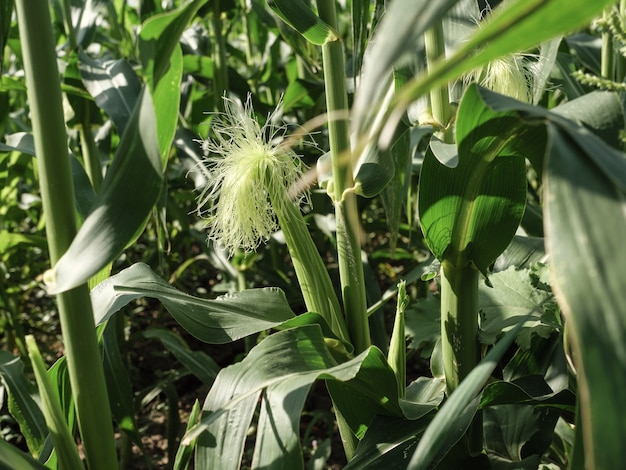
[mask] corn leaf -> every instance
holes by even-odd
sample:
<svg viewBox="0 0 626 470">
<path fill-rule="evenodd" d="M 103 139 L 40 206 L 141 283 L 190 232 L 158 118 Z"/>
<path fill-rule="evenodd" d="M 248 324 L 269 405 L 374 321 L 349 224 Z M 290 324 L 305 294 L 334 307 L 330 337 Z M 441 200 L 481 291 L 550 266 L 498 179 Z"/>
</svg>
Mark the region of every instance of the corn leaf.
<svg viewBox="0 0 626 470">
<path fill-rule="evenodd" d="M 135 419 L 134 399 L 130 377 L 125 363 L 121 355 L 117 337 L 117 333 L 114 322 L 105 325 L 102 334 L 103 356 L 103 364 L 109 400 L 113 419 L 118 425 L 121 431 L 123 431 L 137 447 L 143 451 L 143 444 L 141 440 L 141 435 L 138 429 Z"/>
<path fill-rule="evenodd" d="M 37 384 L 42 405 L 42 409 L 50 434 L 55 450 L 58 463 L 61 468 L 67 469 L 80 470 L 84 467 L 77 450 L 72 432 L 65 418 L 65 414 L 58 394 L 49 375 L 47 374 L 45 365 L 34 338 L 31 334 L 26 337 L 26 343 L 34 374 Z"/>
<path fill-rule="evenodd" d="M 482 388 L 502 356 L 512 344 L 514 339 L 525 320 L 522 320 L 518 325 L 506 334 L 489 352 L 486 356 L 459 385 L 435 416 L 424 433 L 409 463 L 407 468 L 418 470 L 435 467 L 447 452 L 465 433 L 479 407 Z"/>
<path fill-rule="evenodd" d="M 358 397 L 359 418 L 341 404 L 336 404 L 355 431 L 366 429 L 376 411 L 400 416 L 394 375 L 381 352 L 376 348 L 371 348 L 349 361 L 338 366 L 327 348 L 319 326 L 311 325 L 278 332 L 259 343 L 242 362 L 229 366 L 221 371 L 204 404 L 201 424 L 189 432 L 182 442 L 199 436 L 196 463 L 201 469 L 219 464 L 220 469 L 239 469 L 246 435 L 259 397 L 263 393 L 262 409 L 256 445 L 262 445 L 262 449 L 255 450 L 254 468 L 266 468 L 270 461 L 272 468 L 297 468 L 303 465 L 297 435 L 292 429 L 298 429 L 296 417 L 300 416 L 304 401 L 311 385 L 316 379 L 345 382 L 345 387 L 358 389 L 360 393 L 352 392 L 351 397 L 353 401 Z"/>
<path fill-rule="evenodd" d="M 192 351 L 180 335 L 168 330 L 157 328 L 151 328 L 142 334 L 146 338 L 159 340 L 176 358 L 180 362 L 193 374 L 199 379 L 208 387 L 211 387 L 220 369 L 220 368 L 207 354 L 202 351 Z"/>
<path fill-rule="evenodd" d="M 546 172 L 545 185 L 547 248 L 552 261 L 553 281 L 559 302 L 571 326 L 575 341 L 579 385 L 586 392 L 579 394 L 587 468 L 614 468 L 626 460 L 626 423 L 621 412 L 623 404 L 620 398 L 626 384 L 626 304 L 624 295 L 626 252 L 623 248 L 623 236 L 626 231 L 626 158 L 583 129 L 567 132 L 555 126 L 550 126 L 551 149 Z"/>
<path fill-rule="evenodd" d="M 522 133 L 522 124 L 513 111 L 508 114 L 496 113 L 484 105 L 476 87 L 469 87 L 461 103 L 456 131 L 459 155 L 457 167 L 451 168 L 438 161 L 432 152 L 427 153 L 420 173 L 419 200 L 418 204 L 421 224 L 429 247 L 439 260 L 447 259 L 458 268 L 472 262 L 483 274 L 509 244 L 522 218 L 526 197 L 526 169 L 519 137 Z"/>
<path fill-rule="evenodd" d="M 24 365 L 21 359 L 6 351 L 0 351 L 0 377 L 9 394 L 9 409 L 12 415 L 19 425 L 30 451 L 34 456 L 38 456 L 42 450 L 48 431 L 44 416 L 38 404 L 34 399 L 37 395 L 36 388 L 24 377 Z"/>
<path fill-rule="evenodd" d="M 157 276 L 146 264 L 138 263 L 107 279 L 94 288 L 91 293 L 96 324 L 100 324 L 133 300 L 143 297 L 155 298 L 161 301 L 172 316 L 192 335 L 205 342 L 216 344 L 226 343 L 276 326 L 287 320 L 295 317 L 288 304 L 283 292 L 276 288 L 253 289 L 222 296 L 214 300 L 202 299 L 182 293 Z"/>
<path fill-rule="evenodd" d="M 157 130 L 150 93 L 144 89 L 123 135 L 112 165 L 107 174 L 90 212 L 66 253 L 60 258 L 54 269 L 54 284 L 50 286 L 50 293 L 63 292 L 84 283 L 120 254 L 124 248 L 140 234 L 151 211 L 161 193 L 162 179 L 161 159 L 157 141 Z"/>
<path fill-rule="evenodd" d="M 22 470 L 48 470 L 48 467 L 36 461 L 29 455 L 23 452 L 13 445 L 2 439 L 0 439 L 0 468 L 13 470 L 17 469 Z"/>
<path fill-rule="evenodd" d="M 187 26 L 198 10 L 205 4 L 208 0 L 195 0 L 173 11 L 153 16 L 145 22 L 139 35 L 139 49 L 142 66 L 148 82 L 153 93 L 159 81 L 167 74 L 171 59 L 177 48 L 181 36 Z"/>
<path fill-rule="evenodd" d="M 122 59 L 105 61 L 93 59 L 80 50 L 78 65 L 83 83 L 88 92 L 95 100 L 97 106 L 104 110 L 113 121 L 119 134 L 122 135 L 131 116 L 141 89 L 141 83 L 136 73 L 128 62 Z"/>
<path fill-rule="evenodd" d="M 0 73 L 3 67 L 4 61 L 4 52 L 7 42 L 11 25 L 13 9 L 14 7 L 14 0 L 0 0 Z"/>
<path fill-rule="evenodd" d="M 298 32 L 310 42 L 316 45 L 322 45 L 328 42 L 338 40 L 339 36 L 329 25 L 324 22 L 312 11 L 307 2 L 300 0 L 268 0 L 268 6 L 286 23 Z"/>
</svg>

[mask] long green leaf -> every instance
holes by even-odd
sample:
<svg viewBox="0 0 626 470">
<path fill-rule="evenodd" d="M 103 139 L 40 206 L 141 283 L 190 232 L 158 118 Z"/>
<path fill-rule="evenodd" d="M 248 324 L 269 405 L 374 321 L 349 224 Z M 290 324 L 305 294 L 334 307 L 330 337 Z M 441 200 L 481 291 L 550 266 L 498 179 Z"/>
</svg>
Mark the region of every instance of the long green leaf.
<svg viewBox="0 0 626 470">
<path fill-rule="evenodd" d="M 183 339 L 178 335 L 171 331 L 163 329 L 151 328 L 143 333 L 144 338 L 157 339 L 185 366 L 199 379 L 208 387 L 212 385 L 220 369 L 218 365 L 208 356 L 202 351 L 192 351 Z"/>
<path fill-rule="evenodd" d="M 49 290 L 54 293 L 63 292 L 84 283 L 120 254 L 124 248 L 138 236 L 161 192 L 162 180 L 161 160 L 157 139 L 157 130 L 150 93 L 145 88 L 127 126 L 111 167 L 108 172 L 91 211 L 69 248 L 54 267 L 54 280 Z"/>
<path fill-rule="evenodd" d="M 136 73 L 128 62 L 122 59 L 118 60 L 103 61 L 93 59 L 80 50 L 79 55 L 79 67 L 83 83 L 99 107 L 104 110 L 113 121 L 119 134 L 122 135 L 135 107 L 136 102 L 141 92 L 141 83 Z"/>
<path fill-rule="evenodd" d="M 564 132 L 553 124 L 550 128 L 551 148 L 545 181 L 547 249 L 552 261 L 553 281 L 559 302 L 572 328 L 576 350 L 575 356 L 579 374 L 580 404 L 586 461 L 586 468 L 614 468 L 626 460 L 626 424 L 621 412 L 623 404 L 620 398 L 626 384 L 626 304 L 624 295 L 626 252 L 623 248 L 623 235 L 626 231 L 626 158 L 583 129 L 573 132 Z"/>
<path fill-rule="evenodd" d="M 253 289 L 219 297 L 215 300 L 202 299 L 182 293 L 157 276 L 147 265 L 140 263 L 132 266 L 104 281 L 94 288 L 91 293 L 96 324 L 102 323 L 130 302 L 140 297 L 149 297 L 159 299 L 174 318 L 189 332 L 202 341 L 218 344 L 225 343 L 271 328 L 295 317 L 288 304 L 283 292 L 276 288 Z"/>
<path fill-rule="evenodd" d="M 370 127 L 377 114 L 378 109 L 372 109 L 372 103 L 380 103 L 388 88 L 392 85 L 391 74 L 393 66 L 401 60 L 407 53 L 407 44 L 414 45 L 416 50 L 424 48 L 420 41 L 425 31 L 436 21 L 440 20 L 445 14 L 458 0 L 442 0 L 438 1 L 420 0 L 395 0 L 390 5 L 376 30 L 372 43 L 371 49 L 367 51 L 368 59 L 355 99 L 353 109 L 355 129 L 362 132 Z"/>
<path fill-rule="evenodd" d="M 208 0 L 194 0 L 173 11 L 154 16 L 147 20 L 143 26 L 139 35 L 139 47 L 141 63 L 147 80 L 153 93 L 160 79 L 167 73 L 172 55 L 174 54 L 181 36 L 187 26 L 198 10 L 205 4 Z"/>
<path fill-rule="evenodd" d="M 60 402 L 58 394 L 54 388 L 51 380 L 46 371 L 44 363 L 36 343 L 35 338 L 31 335 L 26 335 L 26 343 L 37 383 L 42 402 L 42 409 L 55 449 L 59 465 L 64 469 L 82 470 L 84 467 L 79 455 L 72 433 L 65 419 L 65 414 Z"/>
<path fill-rule="evenodd" d="M 36 461 L 29 455 L 19 450 L 18 448 L 2 439 L 0 439 L 0 469 L 5 470 L 50 470 L 46 466 Z"/>
<path fill-rule="evenodd" d="M 38 456 L 41 451 L 48 432 L 46 422 L 39 405 L 35 400 L 36 390 L 32 383 L 28 382 L 24 374 L 24 365 L 22 361 L 7 351 L 0 351 L 0 378 L 7 390 L 10 399 L 9 404 L 9 410 L 19 425 L 30 451 L 34 456 Z"/>
<path fill-rule="evenodd" d="M 118 425 L 120 430 L 124 432 L 137 447 L 143 451 L 143 445 L 135 418 L 134 400 L 131 382 L 127 368 L 121 354 L 117 338 L 117 332 L 115 328 L 115 321 L 104 325 L 104 330 L 102 333 L 103 355 L 103 365 L 109 400 L 113 419 Z"/>
<path fill-rule="evenodd" d="M 526 50 L 546 40 L 577 28 L 588 22 L 601 12 L 605 6 L 612 4 L 613 0 L 602 0 L 595 2 L 584 0 L 518 0 L 500 9 L 455 52 L 425 75 L 419 76 L 406 86 L 399 97 L 392 105 L 393 110 L 391 116 L 384 120 L 380 143 L 385 147 L 391 141 L 395 128 L 410 103 L 427 93 L 431 88 L 448 82 L 471 70 L 484 65 L 496 58 L 511 53 Z M 367 94 L 363 100 L 371 100 L 372 96 Z M 368 119 L 359 119 L 359 122 L 368 122 Z M 569 12 L 564 16 L 563 11 Z M 361 88 L 366 89 L 362 84 Z"/>
<path fill-rule="evenodd" d="M 0 0 L 0 72 L 2 71 L 4 60 L 3 61 L 5 46 L 6 46 L 9 35 L 10 28 L 12 20 L 12 14 L 14 6 L 14 0 Z"/>
<path fill-rule="evenodd" d="M 268 5 L 282 20 L 298 32 L 309 41 L 316 45 L 323 45 L 329 42 L 339 40 L 339 35 L 332 28 L 318 17 L 311 9 L 308 3 L 302 0 L 267 0 Z"/>
<path fill-rule="evenodd" d="M 262 429 L 275 435 L 256 438 L 258 442 L 262 442 L 269 448 L 258 451 L 259 456 L 263 454 L 263 463 L 269 455 L 279 460 L 273 460 L 273 465 L 284 469 L 278 450 L 280 446 L 285 457 L 292 464 L 297 440 L 287 439 L 285 430 L 280 430 L 280 426 L 286 426 L 293 434 L 293 416 L 300 416 L 301 406 L 311 384 L 318 378 L 352 383 L 361 392 L 352 394 L 353 398 L 359 395 L 369 398 L 370 405 L 389 414 L 399 415 L 396 386 L 390 379 L 394 376 L 380 350 L 371 348 L 346 363 L 337 365 L 327 348 L 319 326 L 311 325 L 279 332 L 270 336 L 253 349 L 244 361 L 226 368 L 221 371 L 205 402 L 202 423 L 188 434 L 186 439 L 192 439 L 201 432 L 195 463 L 202 468 L 218 465 L 221 469 L 238 468 L 243 450 L 245 436 L 257 404 L 257 398 L 265 388 L 272 397 L 265 404 L 280 403 L 280 407 L 285 407 L 285 400 L 299 407 L 282 410 L 266 410 L 264 420 L 275 418 L 280 420 L 275 427 L 268 427 L 265 422 Z M 376 394 L 389 384 L 394 395 Z M 367 426 L 372 416 L 370 411 L 365 410 L 370 417 L 360 425 Z M 301 455 L 298 460 L 301 466 Z"/>
</svg>

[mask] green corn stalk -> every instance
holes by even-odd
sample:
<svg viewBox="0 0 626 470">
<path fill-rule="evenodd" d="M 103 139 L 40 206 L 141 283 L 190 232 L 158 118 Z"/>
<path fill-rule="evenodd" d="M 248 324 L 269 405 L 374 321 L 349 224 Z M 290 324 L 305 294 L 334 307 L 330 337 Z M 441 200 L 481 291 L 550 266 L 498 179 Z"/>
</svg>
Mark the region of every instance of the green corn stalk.
<svg viewBox="0 0 626 470">
<path fill-rule="evenodd" d="M 16 5 L 28 95 L 31 112 L 41 191 L 51 263 L 54 265 L 69 246 L 76 233 L 76 226 L 73 188 L 62 107 L 61 95 L 48 2 L 44 0 L 18 0 Z M 117 461 L 111 416 L 88 288 L 86 284 L 58 295 L 59 316 L 65 344 L 70 380 L 75 400 L 77 417 L 89 469 L 117 469 Z"/>
<path fill-rule="evenodd" d="M 325 43 L 322 48 L 327 110 L 330 116 L 329 133 L 331 160 L 333 175 L 333 196 L 335 207 L 337 230 L 337 247 L 340 278 L 346 321 L 351 341 L 357 354 L 368 348 L 371 343 L 369 329 L 359 234 L 359 219 L 356 201 L 356 194 L 352 191 L 354 184 L 349 131 L 349 122 L 346 116 L 349 108 L 345 80 L 345 62 L 342 42 L 337 39 Z M 338 25 L 336 8 L 334 0 L 318 0 L 319 18 L 332 28 L 337 29 Z"/>
<path fill-rule="evenodd" d="M 436 124 L 440 126 L 439 130 L 435 131 L 435 135 L 441 140 L 446 143 L 453 143 L 453 135 L 451 122 L 452 112 L 449 97 L 448 84 L 445 83 L 437 87 L 433 87 L 430 91 L 430 101 L 432 117 Z M 432 28 L 426 31 L 424 38 L 428 69 L 432 70 L 437 61 L 445 59 L 445 46 L 442 22 L 440 20 L 434 24 Z"/>
</svg>

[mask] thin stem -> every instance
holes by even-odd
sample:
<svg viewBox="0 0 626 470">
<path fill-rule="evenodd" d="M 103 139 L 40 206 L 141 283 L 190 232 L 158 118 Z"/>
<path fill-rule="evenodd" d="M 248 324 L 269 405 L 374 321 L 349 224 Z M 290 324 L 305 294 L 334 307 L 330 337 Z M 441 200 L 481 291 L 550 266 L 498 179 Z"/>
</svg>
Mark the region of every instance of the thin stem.
<svg viewBox="0 0 626 470">
<path fill-rule="evenodd" d="M 609 79 L 614 79 L 615 59 L 613 40 L 612 33 L 607 29 L 602 34 L 601 64 L 601 77 Z M 612 7 L 608 7 L 604 10 L 603 17 L 605 21 L 609 21 L 610 17 L 612 14 Z"/>
<path fill-rule="evenodd" d="M 342 43 L 338 40 L 325 44 L 322 49 L 327 111 L 331 117 L 328 126 L 334 189 L 332 195 L 335 204 L 338 262 L 345 317 L 350 338 L 357 355 L 371 345 L 369 329 L 361 251 L 358 229 L 359 223 L 356 195 L 351 190 L 354 186 L 349 123 L 346 117 L 349 108 L 347 96 L 344 53 Z M 336 410 L 336 416 L 346 457 L 350 460 L 354 454 L 358 441 L 339 410 Z M 319 17 L 333 28 L 338 29 L 336 6 L 335 0 L 317 0 Z"/>
<path fill-rule="evenodd" d="M 16 5 L 28 95 L 31 110 L 33 130 L 50 257 L 53 266 L 68 247 L 76 234 L 73 186 L 70 168 L 62 107 L 60 86 L 48 2 L 44 0 L 17 0 Z M 77 417 L 89 469 L 113 469 L 118 468 L 111 415 L 102 365 L 102 360 L 98 346 L 91 302 L 87 284 L 58 295 L 59 316 L 65 344 L 69 376 L 75 402 Z"/>
<path fill-rule="evenodd" d="M 70 0 L 65 0 L 61 2 L 62 4 L 63 19 L 65 30 L 69 45 L 70 49 L 73 50 L 77 47 L 76 34 L 72 23 L 71 10 L 71 4 Z"/>
<path fill-rule="evenodd" d="M 344 57 L 342 43 L 338 41 L 332 41 L 322 47 L 327 109 L 331 119 L 329 123 L 329 135 L 333 181 L 337 231 L 337 247 L 340 278 L 346 321 L 351 341 L 357 354 L 368 348 L 371 343 L 369 329 L 359 234 L 359 221 L 356 196 L 351 190 L 354 185 L 352 159 L 345 157 L 351 155 L 349 125 L 349 121 L 344 116 L 348 110 Z M 335 0 L 318 0 L 318 10 L 320 18 L 332 27 L 337 29 L 337 16 Z M 333 115 L 341 115 L 341 118 L 333 119 Z"/>
<path fill-rule="evenodd" d="M 220 112 L 224 112 L 224 101 L 222 98 L 223 94 L 229 89 L 228 82 L 228 76 L 226 58 L 226 48 L 221 15 L 220 0 L 213 1 L 212 23 L 214 46 L 214 70 L 213 85 L 215 97 L 216 111 Z"/>
<path fill-rule="evenodd" d="M 626 77 L 626 59 L 619 49 L 617 49 L 616 54 L 617 58 L 616 71 L 616 76 L 615 80 L 620 83 L 622 83 Z M 621 0 L 619 4 L 619 18 L 626 18 L 626 0 Z"/>
<path fill-rule="evenodd" d="M 430 89 L 431 114 L 435 122 L 439 124 L 440 128 L 434 133 L 439 139 L 446 143 L 453 143 L 453 138 L 452 127 L 450 124 L 452 114 L 449 97 L 448 83 Z M 442 22 L 438 20 L 431 29 L 427 30 L 424 36 L 428 70 L 431 71 L 435 63 L 440 60 L 445 58 L 445 45 Z"/>
</svg>

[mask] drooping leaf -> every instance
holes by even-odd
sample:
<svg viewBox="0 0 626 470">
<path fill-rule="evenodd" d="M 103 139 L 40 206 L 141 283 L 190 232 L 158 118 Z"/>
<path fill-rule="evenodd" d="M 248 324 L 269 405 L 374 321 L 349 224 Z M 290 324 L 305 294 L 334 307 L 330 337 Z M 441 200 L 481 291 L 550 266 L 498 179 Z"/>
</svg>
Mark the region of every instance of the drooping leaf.
<svg viewBox="0 0 626 470">
<path fill-rule="evenodd" d="M 394 396 L 377 395 L 388 385 L 380 382 L 388 382 L 393 373 L 389 368 L 383 355 L 377 348 L 371 348 L 348 362 L 338 365 L 326 347 L 319 326 L 313 325 L 278 332 L 268 337 L 256 346 L 242 362 L 229 366 L 221 371 L 205 402 L 202 423 L 187 435 L 188 440 L 200 434 L 195 464 L 204 467 L 218 464 L 223 469 L 238 468 L 244 447 L 245 436 L 261 393 L 271 394 L 271 399 L 264 399 L 266 405 L 275 403 L 284 408 L 285 393 L 290 393 L 289 400 L 295 407 L 284 411 L 266 410 L 264 420 L 273 418 L 281 420 L 273 427 L 262 426 L 265 432 L 272 432 L 272 436 L 257 437 L 257 442 L 262 442 L 269 448 L 257 451 L 273 458 L 273 466 L 283 467 L 280 455 L 284 455 L 292 464 L 295 460 L 294 446 L 298 445 L 296 440 L 287 437 L 281 428 L 292 429 L 294 425 L 293 416 L 300 416 L 301 406 L 311 384 L 318 378 L 351 383 L 360 393 L 352 393 L 353 398 L 360 397 L 363 405 L 369 399 L 374 409 L 386 410 L 387 414 L 398 414 L 396 384 L 391 384 Z M 357 425 L 353 419 L 351 425 L 359 427 L 368 425 L 372 415 L 370 409 L 361 410 L 371 417 Z M 346 415 L 355 418 L 348 409 Z M 297 462 L 302 465 L 300 455 Z"/>
<path fill-rule="evenodd" d="M 434 2 L 426 0 L 397 0 L 390 4 L 376 30 L 371 43 L 371 49 L 367 51 L 367 60 L 355 99 L 353 110 L 355 129 L 362 132 L 370 127 L 372 122 L 377 119 L 378 109 L 371 105 L 380 103 L 388 89 L 393 86 L 391 73 L 394 65 L 405 56 L 408 44 L 412 45 L 411 51 L 416 52 L 423 47 L 423 34 L 436 21 L 440 20 L 443 16 L 458 0 L 445 0 Z"/>
<path fill-rule="evenodd" d="M 521 220 L 526 199 L 526 174 L 522 140 L 525 129 L 515 113 L 497 113 L 485 106 L 476 87 L 471 85 L 466 92 L 459 108 L 456 133 L 459 156 L 457 167 L 451 168 L 439 162 L 431 152 L 427 153 L 420 174 L 418 203 L 421 226 L 430 249 L 439 260 L 447 259 L 453 266 L 462 267 L 472 262 L 481 272 L 486 273 L 488 267 L 509 244 Z M 533 134 L 529 131 L 527 138 L 533 138 Z"/>
<path fill-rule="evenodd" d="M 9 410 L 18 424 L 30 451 L 33 455 L 38 456 L 41 451 L 48 432 L 46 422 L 39 405 L 35 400 L 37 396 L 36 389 L 32 383 L 28 381 L 24 375 L 24 365 L 21 359 L 6 351 L 0 351 L 0 377 L 9 395 Z"/>
<path fill-rule="evenodd" d="M 598 91 L 594 91 L 574 100 L 569 101 L 552 109 L 550 111 L 588 128 L 605 142 L 615 148 L 620 149 L 624 146 L 619 137 L 619 132 L 624 128 L 624 112 L 618 94 L 610 92 Z"/>
<path fill-rule="evenodd" d="M 192 351 L 183 339 L 178 335 L 171 331 L 157 328 L 151 328 L 143 333 L 143 336 L 150 339 L 157 339 L 185 366 L 199 379 L 208 387 L 212 385 L 220 368 L 208 355 L 202 351 Z"/>
<path fill-rule="evenodd" d="M 147 265 L 140 263 L 128 268 L 104 281 L 94 288 L 91 293 L 96 324 L 100 324 L 133 300 L 143 297 L 150 297 L 160 300 L 173 317 L 190 333 L 202 341 L 218 344 L 225 343 L 274 327 L 295 316 L 289 306 L 283 292 L 276 288 L 253 289 L 219 297 L 215 300 L 202 299 L 182 293 L 157 276 Z"/>
<path fill-rule="evenodd" d="M 82 50 L 79 54 L 79 67 L 83 83 L 98 106 L 105 111 L 115 124 L 118 132 L 122 136 L 133 112 L 137 100 L 141 92 L 141 83 L 136 73 L 128 62 L 122 59 L 105 61 L 92 59 Z"/>
<path fill-rule="evenodd" d="M 103 355 L 103 366 L 112 416 L 119 427 L 129 438 L 133 444 L 143 451 L 143 445 L 135 418 L 134 400 L 131 382 L 126 364 L 121 355 L 117 337 L 117 333 L 114 322 L 109 322 L 104 328 L 102 333 Z"/>
<path fill-rule="evenodd" d="M 29 455 L 23 452 L 13 445 L 3 439 L 0 439 L 0 467 L 7 470 L 48 470 L 48 467 L 38 462 Z"/>
<path fill-rule="evenodd" d="M 57 293 L 65 291 L 84 283 L 120 254 L 125 247 L 139 235 L 154 205 L 161 194 L 162 180 L 161 160 L 157 140 L 157 130 L 150 93 L 144 89 L 123 135 L 112 165 L 109 169 L 89 215 L 78 232 L 71 245 L 54 267 L 54 282 L 50 287 L 50 292 Z"/>
<path fill-rule="evenodd" d="M 558 300 L 576 339 L 576 360 L 580 385 L 586 390 L 580 397 L 582 423 L 586 464 L 594 468 L 610 468 L 620 465 L 626 458 L 626 423 L 622 418 L 622 404 L 619 397 L 626 384 L 626 307 L 624 295 L 626 252 L 623 248 L 623 235 L 626 231 L 626 160 L 623 154 L 614 150 L 584 129 L 564 131 L 555 125 L 549 127 L 552 144 L 545 179 L 546 222 L 547 246 Z"/>
<path fill-rule="evenodd" d="M 453 53 L 449 55 L 447 60 L 440 63 L 427 74 L 417 77 L 405 87 L 402 93 L 393 105 L 393 111 L 389 117 L 380 121 L 384 127 L 381 131 L 380 143 L 384 146 L 388 145 L 398 123 L 409 105 L 433 87 L 442 85 L 473 69 L 482 66 L 503 55 L 528 49 L 546 40 L 568 31 L 574 30 L 600 14 L 605 6 L 611 4 L 611 0 L 604 0 L 592 3 L 585 0 L 550 0 L 520 0 L 506 4 L 503 8 L 499 8 L 486 22 Z M 373 94 L 369 93 L 364 100 L 371 100 Z M 564 8 L 571 13 L 563 16 Z M 361 88 L 366 89 L 362 83 Z"/>
<path fill-rule="evenodd" d="M 313 44 L 322 45 L 328 42 L 338 40 L 339 36 L 331 27 L 320 19 L 311 9 L 308 3 L 302 0 L 267 0 L 268 5 L 280 18 Z"/>
</svg>

